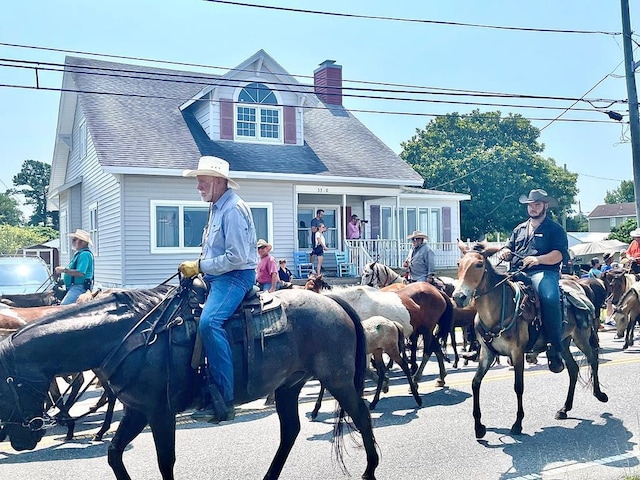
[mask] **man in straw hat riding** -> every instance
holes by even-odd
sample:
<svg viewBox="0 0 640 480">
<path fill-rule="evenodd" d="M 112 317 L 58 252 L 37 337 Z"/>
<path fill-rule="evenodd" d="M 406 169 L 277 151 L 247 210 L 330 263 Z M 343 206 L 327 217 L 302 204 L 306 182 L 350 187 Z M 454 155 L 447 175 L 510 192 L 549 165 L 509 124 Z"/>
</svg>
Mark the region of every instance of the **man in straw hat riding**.
<svg viewBox="0 0 640 480">
<path fill-rule="evenodd" d="M 86 231 L 78 228 L 75 232 L 67 235 L 72 239 L 72 249 L 76 251 L 67 267 L 58 266 L 54 269 L 56 274 L 62 274 L 63 280 L 65 284 L 67 292 L 61 303 L 63 305 L 75 303 L 80 295 L 91 289 L 94 277 L 94 262 L 93 255 L 88 247 L 93 244 L 90 234 Z"/>
<path fill-rule="evenodd" d="M 549 208 L 557 205 L 557 200 L 541 189 L 534 189 L 529 192 L 528 196 L 522 195 L 519 199 L 520 204 L 526 204 L 529 218 L 515 228 L 506 246 L 497 253 L 498 259 L 510 261 L 512 270 L 520 270 L 530 277 L 534 288 L 538 295 L 542 312 L 542 325 L 545 338 L 548 344 L 547 357 L 550 370 L 557 374 L 565 368 L 561 357 L 562 315 L 559 284 L 561 263 L 567 263 L 569 259 L 567 235 L 562 226 L 550 218 L 547 214 Z"/>
<path fill-rule="evenodd" d="M 415 231 L 406 238 L 412 241 L 412 248 L 402 266 L 408 269 L 408 280 L 412 282 L 419 281 L 427 281 L 427 276 L 435 274 L 435 256 L 433 251 L 425 242 L 427 235 L 420 231 Z"/>
<path fill-rule="evenodd" d="M 184 170 L 183 177 L 196 177 L 198 190 L 203 201 L 210 203 L 209 221 L 203 233 L 202 252 L 198 260 L 182 262 L 177 269 L 187 278 L 203 273 L 210 290 L 200 318 L 199 328 L 208 362 L 208 378 L 211 401 L 204 409 L 196 411 L 192 416 L 197 420 L 215 422 L 234 419 L 234 380 L 231 348 L 223 326 L 240 304 L 245 295 L 255 285 L 258 260 L 256 234 L 250 207 L 233 191 L 239 187 L 236 182 L 229 178 L 229 165 L 225 160 L 210 156 L 202 156 L 196 170 Z"/>
</svg>

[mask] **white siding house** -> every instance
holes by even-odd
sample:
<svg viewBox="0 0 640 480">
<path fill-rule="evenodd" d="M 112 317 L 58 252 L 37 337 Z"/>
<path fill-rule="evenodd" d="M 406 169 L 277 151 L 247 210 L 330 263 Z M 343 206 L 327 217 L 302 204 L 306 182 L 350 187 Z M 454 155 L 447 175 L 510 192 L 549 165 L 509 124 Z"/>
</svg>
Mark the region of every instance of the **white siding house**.
<svg viewBox="0 0 640 480">
<path fill-rule="evenodd" d="M 324 208 L 329 248 L 357 253 L 360 262 L 376 257 L 396 267 L 406 252 L 405 236 L 418 228 L 428 233 L 433 247 L 441 253 L 460 235 L 460 202 L 469 199 L 468 195 L 422 189 L 423 179 L 342 105 L 341 67 L 329 60 L 316 69 L 314 86 L 301 85 L 262 49 L 225 75 L 219 76 L 70 57 L 66 59 L 49 193 L 49 208 L 60 210 L 61 264 L 67 263 L 72 253 L 66 234 L 80 227 L 93 233 L 97 285 L 133 287 L 154 286 L 174 274 L 180 261 L 197 257 L 208 206 L 201 201 L 192 178 L 182 178 L 182 170 L 195 168 L 201 155 L 215 155 L 230 162 L 231 175 L 240 186 L 239 193 L 251 206 L 259 236 L 274 244 L 273 255 L 291 260 L 295 251 L 309 251 L 309 223 L 318 208 Z M 367 220 L 362 240 L 345 241 L 345 225 L 352 212 Z M 441 266 L 454 266 L 450 258 L 441 255 Z"/>
</svg>

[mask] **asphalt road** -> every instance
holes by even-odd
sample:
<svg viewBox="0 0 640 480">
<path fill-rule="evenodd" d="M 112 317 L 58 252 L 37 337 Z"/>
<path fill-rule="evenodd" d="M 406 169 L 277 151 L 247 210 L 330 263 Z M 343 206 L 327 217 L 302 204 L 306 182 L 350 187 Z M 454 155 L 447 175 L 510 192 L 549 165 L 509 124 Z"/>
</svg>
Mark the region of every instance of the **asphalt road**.
<svg viewBox="0 0 640 480">
<path fill-rule="evenodd" d="M 563 404 L 568 382 L 567 373 L 551 374 L 544 365 L 527 366 L 525 381 L 523 434 L 515 437 L 508 432 L 515 418 L 516 401 L 513 391 L 513 371 L 506 364 L 493 366 L 482 384 L 482 402 L 483 420 L 488 429 L 486 437 L 479 441 L 474 438 L 472 414 L 471 381 L 474 365 L 450 371 L 445 389 L 435 388 L 436 364 L 430 362 L 420 386 L 424 407 L 417 409 L 399 369 L 394 371 L 390 392 L 383 397 L 372 416 L 381 457 L 377 479 L 578 479 L 617 480 L 640 473 L 640 407 L 640 345 L 621 352 L 622 342 L 613 338 L 613 331 L 601 332 L 603 351 L 600 368 L 602 388 L 610 396 L 607 404 L 598 402 L 587 387 L 577 387 L 574 407 L 566 421 L 555 420 L 554 414 Z M 274 409 L 258 401 L 243 407 L 233 423 L 217 426 L 195 423 L 186 416 L 180 417 L 177 439 L 177 458 L 175 473 L 176 479 L 262 479 L 277 447 L 279 427 Z M 0 480 L 94 479 L 113 478 L 106 456 L 110 433 L 104 442 L 92 442 L 90 434 L 98 429 L 103 415 L 95 414 L 77 428 L 76 440 L 64 443 L 64 431 L 60 426 L 50 430 L 34 452 L 14 452 L 7 441 L 0 444 Z M 333 399 L 325 400 L 317 423 L 307 420 L 319 385 L 312 381 L 305 387 L 300 405 L 302 429 L 281 476 L 283 480 L 347 478 L 332 457 Z M 133 479 L 159 479 L 151 433 L 145 430 L 126 450 L 124 460 Z M 352 477 L 359 478 L 365 467 L 364 451 L 347 438 L 346 465 Z M 96 398 L 77 406 L 82 408 Z"/>
</svg>

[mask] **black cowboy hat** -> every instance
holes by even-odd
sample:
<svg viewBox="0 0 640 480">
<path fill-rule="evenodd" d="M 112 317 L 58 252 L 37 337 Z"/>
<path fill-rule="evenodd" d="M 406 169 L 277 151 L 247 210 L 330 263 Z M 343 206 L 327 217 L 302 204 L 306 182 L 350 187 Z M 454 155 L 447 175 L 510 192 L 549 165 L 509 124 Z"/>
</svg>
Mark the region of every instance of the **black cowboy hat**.
<svg viewBox="0 0 640 480">
<path fill-rule="evenodd" d="M 542 202 L 547 203 L 551 207 L 557 206 L 558 204 L 557 200 L 553 197 L 549 196 L 545 190 L 539 189 L 534 189 L 530 191 L 528 196 L 522 195 L 520 196 L 519 201 L 522 204 L 527 204 L 537 202 Z"/>
</svg>

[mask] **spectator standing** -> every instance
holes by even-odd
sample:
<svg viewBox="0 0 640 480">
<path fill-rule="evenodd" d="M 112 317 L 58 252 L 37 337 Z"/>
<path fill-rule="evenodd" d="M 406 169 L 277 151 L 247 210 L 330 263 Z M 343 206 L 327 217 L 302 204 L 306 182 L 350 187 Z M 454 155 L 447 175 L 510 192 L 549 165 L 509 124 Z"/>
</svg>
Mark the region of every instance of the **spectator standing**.
<svg viewBox="0 0 640 480">
<path fill-rule="evenodd" d="M 346 238 L 349 239 L 359 239 L 361 236 L 361 224 L 359 219 L 357 215 L 353 214 L 350 221 L 347 223 L 347 227 Z"/>
<path fill-rule="evenodd" d="M 273 292 L 277 289 L 279 277 L 278 274 L 278 267 L 274 257 L 270 253 L 273 246 L 263 239 L 259 239 L 257 243 L 257 250 L 260 258 L 257 267 L 257 272 L 256 277 L 262 291 L 266 291 Z"/>
<path fill-rule="evenodd" d="M 326 227 L 323 223 L 319 223 L 318 230 L 315 235 L 315 246 L 312 252 L 312 258 L 317 256 L 317 261 L 316 274 L 319 275 L 321 274 L 321 268 L 323 261 L 323 257 L 324 253 L 327 249 L 324 233 L 326 231 Z"/>
<path fill-rule="evenodd" d="M 324 210 L 319 208 L 316 212 L 316 217 L 312 219 L 310 224 L 311 234 L 311 246 L 313 249 L 316 245 L 315 240 L 315 234 L 317 233 L 319 224 L 323 222 Z M 313 257 L 311 261 L 313 262 Z"/>
</svg>

